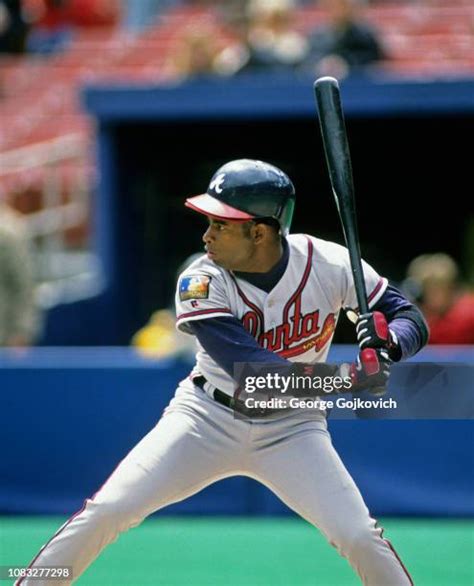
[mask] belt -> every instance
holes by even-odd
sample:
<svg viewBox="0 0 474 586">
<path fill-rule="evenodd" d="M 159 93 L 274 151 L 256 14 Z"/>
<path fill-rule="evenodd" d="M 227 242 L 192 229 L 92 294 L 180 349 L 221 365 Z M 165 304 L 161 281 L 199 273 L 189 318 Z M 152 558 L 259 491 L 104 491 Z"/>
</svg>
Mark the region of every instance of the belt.
<svg viewBox="0 0 474 586">
<path fill-rule="evenodd" d="M 212 386 L 203 375 L 199 375 L 192 378 L 192 382 L 199 388 L 208 395 L 210 394 L 215 401 L 226 407 L 247 417 L 264 417 L 269 415 L 275 411 L 273 411 L 268 409 L 250 408 L 245 405 L 245 402 L 231 397 L 218 388 L 213 388 L 212 392 L 209 394 L 205 387 L 206 384 Z"/>
</svg>

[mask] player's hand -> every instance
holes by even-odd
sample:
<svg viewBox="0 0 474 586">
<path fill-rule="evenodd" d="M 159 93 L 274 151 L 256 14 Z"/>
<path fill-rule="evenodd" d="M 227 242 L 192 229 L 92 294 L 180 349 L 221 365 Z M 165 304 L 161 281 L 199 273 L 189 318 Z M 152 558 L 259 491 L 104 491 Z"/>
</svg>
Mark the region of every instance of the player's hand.
<svg viewBox="0 0 474 586">
<path fill-rule="evenodd" d="M 390 367 L 392 363 L 389 357 L 387 350 L 381 349 L 365 348 L 359 354 L 355 363 L 352 363 L 350 367 L 350 375 L 352 382 L 352 386 L 351 391 L 369 390 L 373 394 L 377 396 L 385 394 L 390 374 Z"/>
<path fill-rule="evenodd" d="M 398 343 L 395 334 L 389 328 L 388 323 L 383 313 L 377 311 L 359 315 L 357 319 L 356 324 L 356 330 L 358 343 L 361 350 L 368 348 L 383 348 L 389 350 L 389 355 L 393 358 L 392 354 L 398 346 Z"/>
</svg>

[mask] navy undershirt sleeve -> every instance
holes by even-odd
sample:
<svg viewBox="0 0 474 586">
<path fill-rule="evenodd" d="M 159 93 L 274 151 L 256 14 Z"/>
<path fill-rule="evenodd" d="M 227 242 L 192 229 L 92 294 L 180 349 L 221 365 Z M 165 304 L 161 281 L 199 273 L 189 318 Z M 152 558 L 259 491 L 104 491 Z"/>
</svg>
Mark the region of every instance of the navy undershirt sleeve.
<svg viewBox="0 0 474 586">
<path fill-rule="evenodd" d="M 424 319 L 419 309 L 413 304 L 399 291 L 394 287 L 389 285 L 379 301 L 373 306 L 372 311 L 379 311 L 383 313 L 389 323 L 389 328 L 394 332 L 397 337 L 401 353 L 396 359 L 402 359 L 407 358 L 415 354 L 427 343 L 428 337 L 428 328 Z"/>
<path fill-rule="evenodd" d="M 405 309 L 413 308 L 415 306 L 397 289 L 389 284 L 382 296 L 372 309 L 372 311 L 381 311 L 385 316 L 388 322 L 394 319 L 399 311 Z"/>
<path fill-rule="evenodd" d="M 189 322 L 189 327 L 209 356 L 231 376 L 234 376 L 234 363 L 252 362 L 257 363 L 289 365 L 289 362 L 276 354 L 259 346 L 256 340 L 245 329 L 240 321 L 234 317 L 217 317 Z"/>
</svg>

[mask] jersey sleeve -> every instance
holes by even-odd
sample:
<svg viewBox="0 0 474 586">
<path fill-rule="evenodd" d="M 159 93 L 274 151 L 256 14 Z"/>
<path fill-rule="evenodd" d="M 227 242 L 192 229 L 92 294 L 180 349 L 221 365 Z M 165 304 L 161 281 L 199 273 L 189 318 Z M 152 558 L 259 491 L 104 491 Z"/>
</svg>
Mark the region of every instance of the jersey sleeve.
<svg viewBox="0 0 474 586">
<path fill-rule="evenodd" d="M 368 300 L 369 308 L 372 308 L 380 300 L 386 289 L 388 284 L 387 279 L 380 276 L 371 265 L 362 260 L 362 265 Z M 359 311 L 355 288 L 348 253 L 344 263 L 343 288 L 343 307 L 351 309 L 358 313 Z"/>
<path fill-rule="evenodd" d="M 192 335 L 194 331 L 189 327 L 189 323 L 193 321 L 219 317 L 228 317 L 233 315 L 231 309 L 223 280 L 218 273 L 214 274 L 204 272 L 198 269 L 191 270 L 183 273 L 178 280 L 175 302 L 177 319 L 176 326 L 180 331 Z"/>
<path fill-rule="evenodd" d="M 255 363 L 287 366 L 289 362 L 278 355 L 260 346 L 255 339 L 243 326 L 237 318 L 228 316 L 224 318 L 201 320 L 190 323 L 188 327 L 197 338 L 200 344 L 213 360 L 232 377 L 235 377 L 235 363 Z"/>
</svg>

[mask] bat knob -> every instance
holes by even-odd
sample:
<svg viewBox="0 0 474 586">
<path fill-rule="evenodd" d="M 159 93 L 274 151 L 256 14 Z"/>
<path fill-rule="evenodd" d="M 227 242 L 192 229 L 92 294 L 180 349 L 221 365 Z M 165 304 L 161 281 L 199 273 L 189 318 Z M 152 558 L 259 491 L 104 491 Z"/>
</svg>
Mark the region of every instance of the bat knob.
<svg viewBox="0 0 474 586">
<path fill-rule="evenodd" d="M 322 85 L 329 85 L 333 86 L 337 88 L 339 87 L 338 82 L 335 78 L 328 76 L 317 78 L 314 84 L 315 88 Z"/>
</svg>

